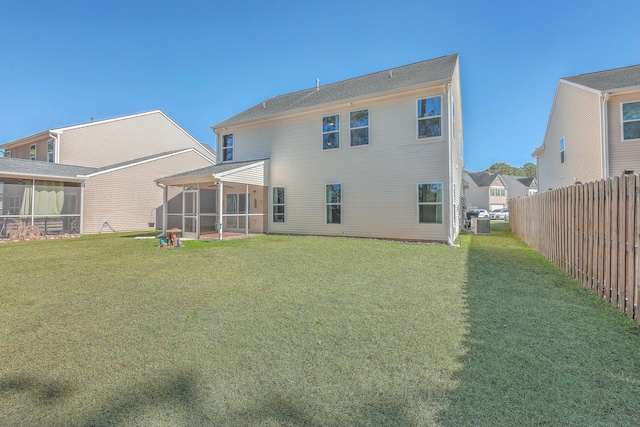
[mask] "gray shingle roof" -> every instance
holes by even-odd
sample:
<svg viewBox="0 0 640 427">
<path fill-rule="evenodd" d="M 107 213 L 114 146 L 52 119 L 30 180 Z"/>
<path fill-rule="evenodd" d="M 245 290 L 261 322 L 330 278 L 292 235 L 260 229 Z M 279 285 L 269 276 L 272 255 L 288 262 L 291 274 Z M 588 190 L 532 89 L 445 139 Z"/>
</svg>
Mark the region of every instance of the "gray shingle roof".
<svg viewBox="0 0 640 427">
<path fill-rule="evenodd" d="M 161 178 L 156 180 L 156 181 L 160 182 L 173 179 L 179 178 L 192 177 L 213 176 L 225 172 L 246 166 L 263 161 L 264 160 L 257 160 L 213 165 L 207 167 L 185 172 Z"/>
<path fill-rule="evenodd" d="M 564 78 L 564 80 L 601 91 L 606 91 L 636 86 L 640 86 L 640 65 L 626 67 L 584 74 Z"/>
<path fill-rule="evenodd" d="M 67 165 L 13 158 L 0 158 L 0 176 L 14 176 L 63 180 L 78 180 L 79 176 L 88 174 L 96 171 L 98 169 L 92 168 Z"/>
<path fill-rule="evenodd" d="M 448 80 L 452 78 L 458 58 L 458 53 L 438 58 L 420 62 L 320 86 L 318 91 L 315 87 L 271 98 L 213 126 L 215 128 L 224 127 L 267 118 L 298 110 L 309 108 L 344 100 L 430 84 Z"/>
<path fill-rule="evenodd" d="M 469 177 L 475 182 L 478 187 L 485 187 L 491 185 L 498 175 L 489 173 L 485 171 L 480 172 L 468 173 Z"/>
</svg>

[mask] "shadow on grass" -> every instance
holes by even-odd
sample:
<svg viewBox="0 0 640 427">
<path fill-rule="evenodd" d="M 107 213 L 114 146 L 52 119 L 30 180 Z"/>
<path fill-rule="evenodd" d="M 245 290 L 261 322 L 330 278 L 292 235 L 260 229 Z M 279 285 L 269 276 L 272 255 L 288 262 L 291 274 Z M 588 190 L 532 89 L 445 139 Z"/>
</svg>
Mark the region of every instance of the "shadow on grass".
<svg viewBox="0 0 640 427">
<path fill-rule="evenodd" d="M 66 412 L 64 401 L 73 397 L 73 390 L 67 385 L 60 382 L 42 381 L 29 377 L 5 377 L 0 379 L 0 398 L 7 399 L 13 394 L 26 394 L 33 399 L 33 410 L 39 412 L 37 419 L 47 425 L 71 425 L 83 427 L 92 427 L 122 425 L 192 425 L 197 426 L 232 425 L 270 425 L 309 426 L 334 425 L 318 421 L 318 413 L 313 413 L 313 409 L 301 407 L 274 389 L 260 400 L 250 403 L 249 408 L 243 411 L 223 413 L 212 413 L 210 409 L 201 403 L 202 396 L 197 395 L 196 378 L 191 374 L 182 372 L 149 381 L 133 384 L 131 388 L 120 390 L 117 397 L 102 403 L 98 402 L 98 406 L 84 407 L 84 413 L 72 415 Z M 414 424 L 406 417 L 406 410 L 400 403 L 380 401 L 361 409 L 356 418 L 368 425 L 389 426 L 393 425 L 402 426 Z M 23 425 L 24 418 L 12 420 L 18 425 Z"/>
<path fill-rule="evenodd" d="M 493 226 L 491 236 L 472 236 L 468 257 L 468 282 L 467 286 L 470 329 L 458 388 L 448 395 L 450 405 L 439 421 L 446 426 L 581 425 L 635 425 L 640 416 L 640 342 L 637 326 L 586 290 L 512 235 L 505 225 Z"/>
<path fill-rule="evenodd" d="M 32 377 L 19 375 L 0 378 L 0 396 L 23 393 L 28 394 L 32 399 L 36 405 L 49 406 L 61 402 L 72 394 L 72 388 L 67 384 L 56 381 L 42 381 Z"/>
</svg>

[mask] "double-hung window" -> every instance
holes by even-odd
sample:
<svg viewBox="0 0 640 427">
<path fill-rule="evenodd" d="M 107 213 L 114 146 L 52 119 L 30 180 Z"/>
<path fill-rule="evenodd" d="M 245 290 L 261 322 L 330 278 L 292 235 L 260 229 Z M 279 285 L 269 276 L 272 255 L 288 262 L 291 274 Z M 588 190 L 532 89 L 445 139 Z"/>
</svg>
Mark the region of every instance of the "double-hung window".
<svg viewBox="0 0 640 427">
<path fill-rule="evenodd" d="M 560 140 L 560 162 L 561 164 L 564 163 L 565 159 L 565 139 L 563 136 Z"/>
<path fill-rule="evenodd" d="M 29 152 L 30 156 L 30 160 L 36 160 L 37 156 L 37 146 L 36 144 L 32 144 L 31 146 L 30 144 L 30 150 Z"/>
<path fill-rule="evenodd" d="M 423 184 L 418 184 L 418 211 L 419 223 L 427 223 L 442 224 L 443 209 L 442 192 L 443 183 L 425 183 Z"/>
<path fill-rule="evenodd" d="M 640 101 L 634 102 L 622 103 L 622 116 L 623 136 L 623 140 L 640 139 Z"/>
<path fill-rule="evenodd" d="M 222 136 L 222 161 L 233 161 L 233 134 L 227 134 Z"/>
<path fill-rule="evenodd" d="M 273 223 L 285 223 L 285 187 L 273 187 L 273 203 L 272 201 L 273 208 Z"/>
<path fill-rule="evenodd" d="M 341 184 L 327 184 L 326 187 L 326 220 L 327 224 L 341 224 L 341 210 L 342 204 L 341 189 Z"/>
<path fill-rule="evenodd" d="M 55 141 L 54 139 L 50 139 L 47 143 L 47 162 L 51 162 L 51 163 L 55 162 Z"/>
<path fill-rule="evenodd" d="M 419 139 L 425 138 L 438 137 L 442 136 L 442 97 L 439 96 L 434 97 L 419 99 L 417 103 L 418 135 Z"/>
<path fill-rule="evenodd" d="M 369 145 L 369 110 L 366 109 L 350 112 L 350 145 L 354 146 Z"/>
<path fill-rule="evenodd" d="M 326 150 L 328 149 L 339 148 L 339 132 L 340 128 L 339 119 L 339 115 L 330 115 L 322 118 L 323 149 Z"/>
</svg>

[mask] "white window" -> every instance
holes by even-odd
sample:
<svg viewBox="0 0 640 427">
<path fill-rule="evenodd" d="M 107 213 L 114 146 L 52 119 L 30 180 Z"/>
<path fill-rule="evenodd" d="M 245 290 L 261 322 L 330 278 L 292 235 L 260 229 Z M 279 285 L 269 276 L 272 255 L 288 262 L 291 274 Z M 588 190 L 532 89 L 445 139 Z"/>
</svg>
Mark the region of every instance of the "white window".
<svg viewBox="0 0 640 427">
<path fill-rule="evenodd" d="M 341 224 L 341 209 L 342 205 L 341 188 L 341 184 L 327 184 L 326 187 L 326 220 L 327 224 Z"/>
<path fill-rule="evenodd" d="M 369 145 L 369 110 L 367 109 L 350 112 L 350 145 L 354 146 Z"/>
<path fill-rule="evenodd" d="M 30 160 L 36 160 L 37 154 L 37 148 L 36 144 L 32 144 L 30 147 Z"/>
<path fill-rule="evenodd" d="M 7 158 L 11 158 L 11 150 L 5 150 L 4 153 L 4 157 Z"/>
<path fill-rule="evenodd" d="M 622 118 L 623 136 L 623 140 L 640 139 L 640 101 L 636 101 L 634 102 L 622 103 Z"/>
<path fill-rule="evenodd" d="M 47 145 L 47 162 L 55 162 L 55 140 L 53 139 L 49 139 Z"/>
<path fill-rule="evenodd" d="M 222 136 L 222 160 L 225 161 L 232 161 L 233 159 L 233 134 L 227 134 Z"/>
<path fill-rule="evenodd" d="M 273 223 L 285 223 L 285 187 L 273 187 Z"/>
<path fill-rule="evenodd" d="M 563 136 L 560 140 L 560 160 L 561 164 L 564 163 L 565 159 L 565 139 Z"/>
<path fill-rule="evenodd" d="M 423 184 L 418 184 L 418 211 L 419 223 L 425 223 L 442 224 L 443 209 L 442 196 L 443 183 L 425 183 Z"/>
<path fill-rule="evenodd" d="M 419 99 L 417 103 L 418 134 L 418 138 L 425 138 L 438 137 L 442 136 L 442 112 L 441 108 L 442 104 L 442 97 L 439 96 L 434 97 Z"/>
<path fill-rule="evenodd" d="M 339 148 L 339 115 L 330 115 L 322 118 L 323 147 L 324 150 L 328 149 Z"/>
</svg>

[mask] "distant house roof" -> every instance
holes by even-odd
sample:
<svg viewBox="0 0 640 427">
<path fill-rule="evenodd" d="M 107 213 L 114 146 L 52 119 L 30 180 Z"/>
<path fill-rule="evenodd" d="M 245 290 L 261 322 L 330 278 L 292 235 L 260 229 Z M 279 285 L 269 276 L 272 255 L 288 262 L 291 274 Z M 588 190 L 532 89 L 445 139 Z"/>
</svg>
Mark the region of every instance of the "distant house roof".
<svg viewBox="0 0 640 427">
<path fill-rule="evenodd" d="M 39 179 L 65 181 L 82 181 L 86 178 L 82 177 L 95 171 L 98 169 L 92 168 L 68 165 L 14 158 L 2 158 L 0 160 L 0 176 L 31 179 Z"/>
<path fill-rule="evenodd" d="M 496 174 L 492 174 L 485 171 L 480 172 L 474 172 L 468 173 L 469 176 L 474 182 L 478 187 L 487 187 L 491 185 L 495 180 L 499 176 Z"/>
<path fill-rule="evenodd" d="M 438 58 L 420 62 L 337 82 L 274 97 L 258 104 L 236 115 L 213 126 L 213 129 L 274 117 L 298 110 L 302 110 L 334 102 L 389 92 L 445 82 L 452 78 L 458 58 L 457 53 Z"/>
<path fill-rule="evenodd" d="M 535 187 L 537 186 L 536 179 L 522 176 L 504 175 L 501 176 L 503 177 L 516 182 L 528 188 Z M 507 183 L 508 185 L 508 180 Z"/>
<path fill-rule="evenodd" d="M 640 65 L 631 66 L 596 72 L 563 78 L 563 80 L 601 91 L 607 91 L 640 86 Z"/>
</svg>

